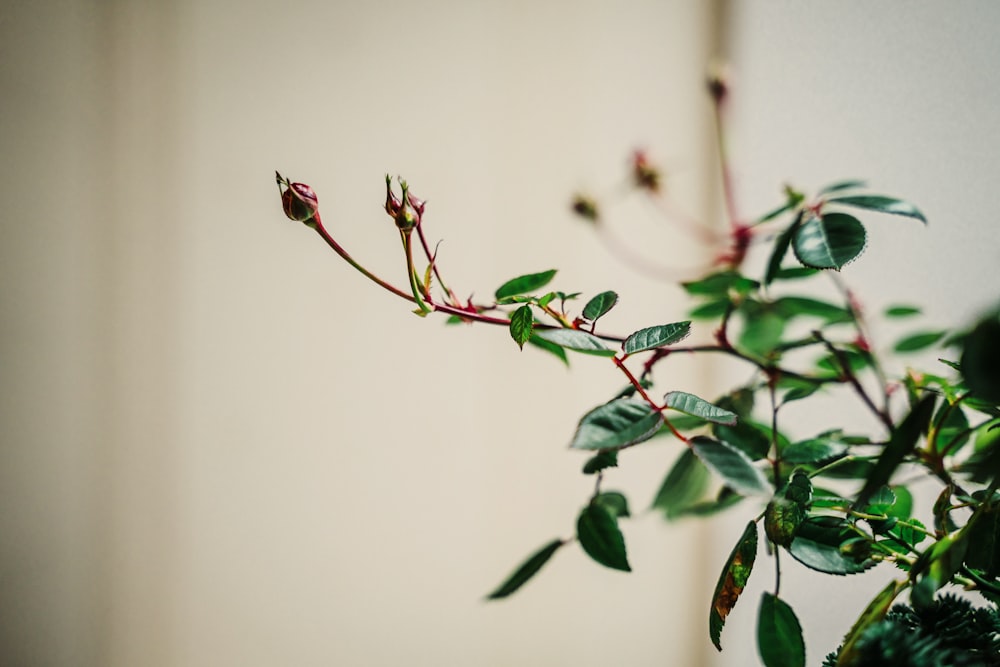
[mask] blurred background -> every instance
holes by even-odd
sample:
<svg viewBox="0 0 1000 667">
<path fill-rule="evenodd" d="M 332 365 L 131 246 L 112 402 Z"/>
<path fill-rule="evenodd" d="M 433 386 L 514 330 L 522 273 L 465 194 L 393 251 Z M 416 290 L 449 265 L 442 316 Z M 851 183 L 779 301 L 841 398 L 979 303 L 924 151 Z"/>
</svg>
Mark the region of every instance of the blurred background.
<svg viewBox="0 0 1000 667">
<path fill-rule="evenodd" d="M 554 537 L 567 536 L 593 482 L 578 473 L 584 458 L 565 450 L 578 418 L 618 389 L 622 379 L 600 359 L 574 358 L 572 371 L 534 349 L 518 353 L 506 331 L 416 319 L 405 303 L 365 282 L 306 228 L 283 219 L 273 170 L 314 186 L 330 231 L 364 264 L 397 283 L 404 274 L 396 232 L 382 210 L 385 172 L 403 175 L 428 203 L 427 230 L 441 245 L 439 263 L 458 294 L 486 296 L 513 275 L 558 268 L 554 289 L 623 295 L 604 325 L 619 332 L 683 318 L 687 303 L 678 287 L 642 276 L 615 258 L 567 208 L 574 191 L 617 196 L 633 149 L 645 148 L 664 169 L 672 203 L 719 225 L 716 149 L 703 74 L 715 56 L 730 62 L 733 87 L 730 140 L 740 210 L 751 217 L 780 204 L 785 182 L 809 191 L 841 178 L 868 178 L 875 190 L 915 200 L 931 225 L 885 217 L 869 222 L 869 251 L 844 274 L 875 312 L 891 302 L 922 302 L 929 327 L 970 321 L 1000 297 L 994 194 L 1000 146 L 999 4 L 988 1 L 805 3 L 782 0 L 578 2 L 260 2 L 118 0 L 8 1 L 0 5 L 0 187 L 3 197 L 0 465 L 0 665 L 752 665 L 756 600 L 771 574 L 758 574 L 727 623 L 721 655 L 707 641 L 707 610 L 717 574 L 753 507 L 712 522 L 669 524 L 644 511 L 678 450 L 667 440 L 634 450 L 606 484 L 625 491 L 640 515 L 626 526 L 633 572 L 627 576 L 593 564 L 577 548 L 561 550 L 540 576 L 507 602 L 482 601 L 524 556 Z M 784 591 L 805 627 L 810 664 L 833 650 L 886 572 L 837 581 L 790 567 Z M 664 224 L 638 198 L 620 197 L 614 219 L 646 258 L 686 269 L 710 257 Z M 711 395 L 726 372 L 700 360 L 679 368 L 674 387 Z"/>
</svg>

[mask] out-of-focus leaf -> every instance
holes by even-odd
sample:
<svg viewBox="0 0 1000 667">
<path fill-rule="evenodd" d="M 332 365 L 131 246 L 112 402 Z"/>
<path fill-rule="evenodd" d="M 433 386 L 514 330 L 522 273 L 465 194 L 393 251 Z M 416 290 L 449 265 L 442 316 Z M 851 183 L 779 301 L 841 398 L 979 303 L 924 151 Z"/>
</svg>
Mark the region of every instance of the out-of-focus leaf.
<svg viewBox="0 0 1000 667">
<path fill-rule="evenodd" d="M 510 280 L 505 283 L 495 291 L 495 297 L 498 301 L 515 295 L 523 294 L 537 290 L 546 285 L 553 279 L 558 270 L 549 270 L 542 272 L 523 275 Z"/>
<path fill-rule="evenodd" d="M 1000 315 L 994 314 L 981 320 L 973 329 L 965 339 L 960 364 L 965 383 L 977 397 L 995 404 L 1000 404 L 1000 341 Z"/>
<path fill-rule="evenodd" d="M 800 624 L 791 607 L 784 601 L 768 592 L 764 592 L 758 614 L 758 650 L 765 667 L 805 667 L 805 645 Z"/>
<path fill-rule="evenodd" d="M 911 602 L 915 608 L 928 608 L 933 602 L 935 593 L 950 581 L 960 569 L 967 553 L 969 532 L 964 530 L 943 537 L 924 551 L 911 570 L 911 578 L 919 578 L 911 593 Z"/>
<path fill-rule="evenodd" d="M 592 502 L 602 505 L 606 509 L 616 518 L 627 518 L 631 516 L 629 510 L 627 499 L 621 492 L 615 491 L 605 491 L 595 496 Z"/>
<path fill-rule="evenodd" d="M 775 240 L 765 273 L 763 284 L 766 286 L 770 285 L 779 274 L 781 266 L 796 231 L 802 220 L 802 213 L 800 212 L 795 219 Z"/>
<path fill-rule="evenodd" d="M 605 469 L 618 466 L 617 455 L 617 450 L 611 450 L 607 451 L 600 451 L 586 462 L 581 471 L 585 474 L 595 474 Z"/>
<path fill-rule="evenodd" d="M 591 322 L 595 322 L 602 316 L 612 309 L 618 303 L 618 295 L 613 291 L 605 291 L 591 298 L 585 306 L 582 312 L 583 318 Z"/>
<path fill-rule="evenodd" d="M 675 343 L 687 337 L 690 332 L 690 321 L 672 323 L 645 328 L 633 333 L 624 341 L 623 349 L 626 354 L 631 354 Z"/>
<path fill-rule="evenodd" d="M 532 555 L 515 570 L 498 588 L 488 595 L 488 599 L 500 599 L 508 596 L 515 592 L 536 574 L 548 561 L 553 555 L 564 543 L 561 539 L 555 539 L 548 543 Z"/>
<path fill-rule="evenodd" d="M 969 421 L 960 404 L 956 404 L 945 401 L 941 405 L 935 418 L 936 426 L 935 446 L 938 451 L 953 454 L 968 442 L 971 433 Z"/>
<path fill-rule="evenodd" d="M 562 361 L 565 365 L 569 366 L 568 358 L 564 348 L 556 344 L 540 338 L 537 334 L 534 334 L 529 338 L 528 343 L 555 356 Z"/>
<path fill-rule="evenodd" d="M 865 548 L 860 551 L 844 548 L 846 544 L 853 542 L 858 536 L 844 519 L 831 516 L 814 516 L 807 518 L 800 524 L 788 549 L 789 553 L 802 564 L 812 569 L 829 574 L 842 575 L 860 573 L 876 565 Z"/>
<path fill-rule="evenodd" d="M 725 620 L 735 605 L 749 578 L 756 558 L 758 537 L 756 522 L 750 521 L 731 553 L 722 571 L 713 595 L 709 621 L 710 637 L 717 650 L 722 651 L 720 639 Z"/>
<path fill-rule="evenodd" d="M 862 224 L 855 217 L 841 213 L 828 213 L 819 217 L 813 216 L 804 221 L 795 232 L 792 244 L 796 256 L 802 264 L 808 267 L 820 269 L 839 269 L 855 259 L 862 253 L 866 244 L 866 233 Z"/>
<path fill-rule="evenodd" d="M 692 296 L 703 296 L 726 297 L 732 292 L 743 296 L 761 285 L 756 281 L 745 277 L 734 271 L 723 271 L 708 276 L 700 280 L 681 283 L 683 288 Z"/>
<path fill-rule="evenodd" d="M 948 332 L 939 330 L 940 331 L 926 331 L 908 335 L 897 341 L 894 347 L 894 351 L 898 353 L 903 353 L 919 351 L 930 347 L 939 342 Z"/>
<path fill-rule="evenodd" d="M 770 358 L 781 341 L 787 320 L 768 305 L 747 300 L 742 303 L 739 311 L 743 320 L 743 327 L 738 339 L 738 346 L 757 357 L 765 359 Z"/>
<path fill-rule="evenodd" d="M 870 497 L 882 486 L 888 484 L 892 475 L 905 458 L 915 449 L 920 437 L 927 429 L 933 414 L 936 396 L 929 394 L 920 400 L 910 413 L 896 428 L 857 497 L 854 506 L 855 510 L 866 506 Z"/>
<path fill-rule="evenodd" d="M 810 316 L 820 318 L 828 324 L 850 322 L 853 318 L 849 310 L 842 306 L 813 298 L 797 296 L 786 296 L 778 299 L 774 302 L 774 306 L 779 313 L 788 318 L 796 316 Z"/>
<path fill-rule="evenodd" d="M 846 190 L 864 188 L 867 184 L 864 180 L 849 179 L 835 182 L 822 188 L 818 192 L 819 195 L 823 195 Z"/>
<path fill-rule="evenodd" d="M 664 396 L 665 405 L 670 408 L 714 423 L 732 425 L 737 423 L 737 414 L 716 406 L 692 394 L 679 391 L 671 391 Z"/>
<path fill-rule="evenodd" d="M 687 315 L 694 320 L 714 319 L 722 317 L 730 306 L 731 302 L 727 299 L 720 299 L 718 300 L 713 300 L 691 309 Z"/>
<path fill-rule="evenodd" d="M 567 349 L 573 350 L 578 352 L 600 356 L 616 356 L 616 351 L 607 347 L 601 339 L 591 334 L 580 330 L 564 328 L 556 328 L 552 329 L 537 329 L 533 336 Z"/>
<path fill-rule="evenodd" d="M 584 551 L 595 561 L 610 568 L 625 571 L 631 571 L 627 558 L 624 540 L 615 515 L 607 506 L 593 501 L 582 510 L 577 523 L 577 537 Z"/>
<path fill-rule="evenodd" d="M 721 477 L 727 485 L 739 493 L 746 495 L 769 495 L 774 491 L 770 483 L 764 475 L 744 453 L 728 444 L 705 436 L 697 436 L 690 441 L 692 449 L 706 466 Z"/>
<path fill-rule="evenodd" d="M 927 220 L 923 214 L 912 204 L 903 200 L 892 197 L 877 195 L 856 195 L 854 196 L 843 196 L 833 197 L 826 200 L 830 203 L 886 213 L 905 216 L 917 219 L 926 224 Z"/>
<path fill-rule="evenodd" d="M 856 665 L 856 653 L 858 640 L 862 637 L 867 629 L 885 617 L 895 599 L 906 587 L 906 582 L 892 581 L 873 599 L 859 617 L 845 638 L 840 652 L 837 665 Z"/>
<path fill-rule="evenodd" d="M 770 430 L 755 422 L 747 420 L 743 420 L 733 425 L 718 425 L 713 428 L 713 432 L 716 437 L 738 449 L 748 456 L 753 461 L 757 461 L 766 457 L 771 446 Z"/>
<path fill-rule="evenodd" d="M 782 459 L 786 462 L 794 464 L 825 463 L 842 457 L 847 454 L 847 445 L 834 439 L 824 438 L 817 438 L 809 440 L 797 442 L 790 445 L 782 451 Z"/>
<path fill-rule="evenodd" d="M 652 409 L 647 403 L 627 398 L 619 398 L 593 409 L 582 418 L 570 445 L 574 449 L 593 450 L 616 449 L 637 444 L 652 438 L 663 423 L 663 418 L 661 413 Z"/>
<path fill-rule="evenodd" d="M 964 563 L 969 567 L 982 571 L 985 577 L 989 579 L 995 579 L 1000 573 L 1000 504 L 993 503 L 980 510 L 980 515 L 967 526 L 968 536 L 968 547 Z M 986 502 L 984 492 L 978 492 L 980 502 Z"/>
<path fill-rule="evenodd" d="M 900 304 L 888 307 L 884 310 L 884 316 L 891 318 L 900 318 L 913 316 L 921 313 L 921 309 L 916 306 Z"/>
<path fill-rule="evenodd" d="M 652 508 L 663 512 L 668 520 L 676 518 L 685 510 L 703 497 L 708 487 L 709 473 L 706 467 L 694 454 L 692 450 L 685 448 L 673 465 L 664 480 L 652 503 Z"/>
</svg>

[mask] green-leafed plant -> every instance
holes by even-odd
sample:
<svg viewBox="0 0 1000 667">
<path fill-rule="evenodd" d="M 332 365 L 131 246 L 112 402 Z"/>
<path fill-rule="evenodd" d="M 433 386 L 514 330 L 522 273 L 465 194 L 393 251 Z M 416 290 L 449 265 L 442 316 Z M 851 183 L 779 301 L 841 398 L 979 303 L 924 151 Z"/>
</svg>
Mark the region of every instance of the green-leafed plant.
<svg viewBox="0 0 1000 667">
<path fill-rule="evenodd" d="M 739 510 L 748 520 L 724 565 L 709 606 L 707 634 L 719 651 L 725 622 L 753 572 L 762 539 L 775 563 L 774 591 L 764 593 L 758 610 L 758 652 L 767 667 L 804 665 L 806 653 L 798 618 L 780 593 L 781 559 L 786 555 L 817 572 L 841 576 L 858 574 L 885 562 L 898 569 L 898 576 L 871 600 L 826 665 L 1000 665 L 1000 509 L 1000 314 L 994 313 L 968 329 L 950 331 L 915 329 L 894 344 L 895 355 L 937 349 L 936 360 L 926 372 L 909 369 L 895 377 L 869 335 L 869 318 L 839 272 L 865 250 L 865 217 L 887 214 L 927 223 L 919 208 L 901 199 L 870 193 L 863 182 L 851 180 L 827 185 L 810 196 L 788 186 L 775 210 L 750 220 L 736 214 L 725 154 L 722 181 L 731 227 L 714 264 L 700 278 L 681 283 L 694 302 L 685 320 L 672 315 L 624 336 L 599 329 L 599 320 L 618 304 L 618 295 L 610 290 L 589 296 L 551 289 L 556 270 L 520 275 L 499 286 L 488 302 L 461 301 L 445 281 L 423 225 L 425 206 L 399 178 L 398 192 L 387 175 L 385 209 L 400 233 L 408 280 L 402 288 L 382 279 L 355 261 L 325 229 L 312 188 L 276 175 L 285 214 L 315 230 L 336 253 L 373 282 L 411 303 L 417 315 L 444 314 L 450 322 L 505 326 L 518 347 L 533 346 L 567 363 L 574 352 L 601 358 L 621 371 L 624 387 L 609 388 L 609 400 L 585 412 L 569 439 L 571 449 L 590 453 L 581 472 L 594 478 L 594 489 L 577 516 L 574 538 L 551 538 L 487 596 L 505 599 L 536 575 L 559 550 L 576 542 L 597 564 L 623 571 L 631 570 L 621 523 L 631 515 L 625 494 L 604 487 L 612 468 L 627 464 L 627 450 L 657 438 L 672 438 L 681 446 L 651 506 L 669 520 Z M 678 353 L 728 356 L 747 367 L 748 379 L 707 399 L 682 390 L 657 391 L 653 376 Z M 788 429 L 787 406 L 802 401 L 833 401 L 828 421 L 795 436 Z M 631 164 L 630 183 L 642 195 L 664 204 L 660 171 L 640 152 Z M 838 421 L 836 403 L 853 398 L 874 418 L 871 432 L 854 431 Z M 605 234 L 610 227 L 595 199 L 578 195 L 571 205 L 577 215 Z M 930 515 L 914 517 L 911 486 L 938 495 Z M 721 134 L 726 86 L 718 77 L 709 86 Z M 888 307 L 884 317 L 912 322 L 921 311 L 914 305 Z M 978 594 L 979 607 L 938 592 L 956 586 Z M 711 333 L 701 342 L 686 345 L 685 338 L 698 331 Z M 760 256 L 759 269 L 750 269 L 752 255 Z M 815 282 L 830 296 L 818 297 Z M 898 603 L 906 591 L 910 606 Z"/>
</svg>

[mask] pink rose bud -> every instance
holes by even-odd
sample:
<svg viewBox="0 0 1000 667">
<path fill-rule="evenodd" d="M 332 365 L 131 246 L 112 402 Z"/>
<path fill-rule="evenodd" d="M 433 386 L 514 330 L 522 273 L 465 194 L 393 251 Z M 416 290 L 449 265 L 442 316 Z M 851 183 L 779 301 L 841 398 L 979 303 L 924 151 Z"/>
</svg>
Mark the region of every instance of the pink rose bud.
<svg viewBox="0 0 1000 667">
<path fill-rule="evenodd" d="M 282 194 L 282 203 L 284 212 L 289 219 L 304 222 L 308 222 L 316 216 L 318 211 L 318 199 L 310 186 L 299 183 L 289 183 L 287 187 Z"/>
<path fill-rule="evenodd" d="M 638 188 L 647 190 L 653 193 L 659 193 L 661 185 L 661 174 L 658 168 L 650 162 L 645 152 L 641 150 L 636 150 L 633 156 L 632 168 L 633 181 Z"/>
<path fill-rule="evenodd" d="M 319 221 L 318 210 L 318 199 L 312 189 L 307 185 L 299 183 L 291 183 L 278 172 L 274 172 L 281 197 L 283 210 L 289 219 L 306 223 L 308 225 L 313 225 Z"/>
</svg>

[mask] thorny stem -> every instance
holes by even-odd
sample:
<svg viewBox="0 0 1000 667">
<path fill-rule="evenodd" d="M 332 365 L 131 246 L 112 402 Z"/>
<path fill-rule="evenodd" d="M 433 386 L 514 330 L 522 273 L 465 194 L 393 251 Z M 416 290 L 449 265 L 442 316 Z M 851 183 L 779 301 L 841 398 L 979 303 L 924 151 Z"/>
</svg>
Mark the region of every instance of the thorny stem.
<svg viewBox="0 0 1000 667">
<path fill-rule="evenodd" d="M 889 400 L 888 381 L 878 358 L 872 351 L 873 341 L 863 311 L 852 292 L 846 285 L 840 275 L 834 272 L 827 272 L 841 295 L 848 311 L 851 316 L 852 322 L 858 334 L 860 342 L 862 342 L 872 361 L 872 366 L 882 392 L 882 414 L 889 415 Z"/>
<path fill-rule="evenodd" d="M 641 383 L 624 364 L 624 358 L 620 358 L 616 356 L 612 358 L 617 367 L 625 374 L 629 381 L 639 394 L 651 407 L 654 410 L 662 413 L 665 407 L 657 404 L 649 395 L 644 388 Z M 689 443 L 691 441 L 676 429 L 669 420 L 664 416 L 664 423 L 678 439 L 685 443 Z"/>
<path fill-rule="evenodd" d="M 816 330 L 812 333 L 837 360 L 841 367 L 842 375 L 846 381 L 850 384 L 861 399 L 865 404 L 887 429 L 890 434 L 894 428 L 892 421 L 886 413 L 877 407 L 857 378 L 843 352 L 826 339 L 820 331 Z"/>
</svg>

